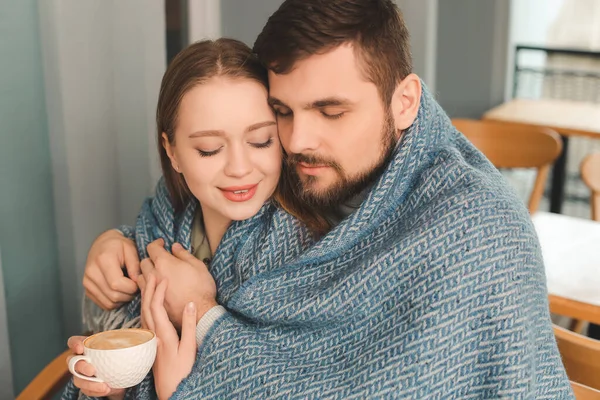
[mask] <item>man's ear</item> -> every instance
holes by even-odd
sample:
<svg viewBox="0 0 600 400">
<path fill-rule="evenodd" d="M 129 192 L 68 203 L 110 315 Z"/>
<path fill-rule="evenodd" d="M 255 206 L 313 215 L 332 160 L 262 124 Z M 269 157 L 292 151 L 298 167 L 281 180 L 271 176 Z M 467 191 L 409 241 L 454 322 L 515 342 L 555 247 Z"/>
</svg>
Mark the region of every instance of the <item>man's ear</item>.
<svg viewBox="0 0 600 400">
<path fill-rule="evenodd" d="M 391 101 L 391 110 L 397 132 L 401 132 L 403 131 L 412 125 L 417 116 L 421 100 L 421 92 L 422 88 L 420 79 L 417 75 L 413 73 L 404 78 L 397 86 Z"/>
</svg>

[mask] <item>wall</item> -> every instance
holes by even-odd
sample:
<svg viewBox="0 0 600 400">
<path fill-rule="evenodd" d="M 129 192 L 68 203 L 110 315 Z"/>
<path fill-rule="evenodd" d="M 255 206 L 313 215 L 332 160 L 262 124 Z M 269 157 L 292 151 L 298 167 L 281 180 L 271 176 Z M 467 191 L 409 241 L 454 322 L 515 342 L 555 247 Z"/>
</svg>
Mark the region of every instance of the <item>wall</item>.
<svg viewBox="0 0 600 400">
<path fill-rule="evenodd" d="M 0 3 L 0 186 L 0 242 L 7 309 L 7 315 L 14 380 L 15 393 L 19 392 L 36 373 L 65 347 L 62 325 L 61 298 L 58 273 L 56 231 L 50 156 L 38 25 L 37 4 L 35 0 L 2 1 Z"/>
<path fill-rule="evenodd" d="M 165 67 L 165 27 L 164 2 L 160 0 L 138 0 L 118 1 L 38 0 L 48 112 L 55 208 L 59 248 L 60 272 L 63 296 L 64 324 L 67 335 L 80 333 L 82 328 L 80 310 L 83 272 L 90 244 L 102 231 L 126 223 L 133 223 L 145 196 L 149 195 L 159 174 L 156 152 L 155 111 L 159 86 Z"/>
<path fill-rule="evenodd" d="M 463 117 L 478 118 L 487 110 L 503 102 L 505 90 L 510 12 L 510 3 L 506 1 L 482 0 L 451 0 L 438 2 L 437 57 L 436 90 L 441 104 L 451 117 Z"/>
<path fill-rule="evenodd" d="M 268 17 L 275 11 L 283 1 L 281 0 L 256 0 L 250 1 L 228 0 L 221 0 L 221 31 L 223 36 L 237 39 L 242 41 L 251 47 L 267 21 Z"/>
<path fill-rule="evenodd" d="M 204 0 L 202 1 L 192 1 L 188 2 L 188 19 L 187 23 L 188 29 L 188 41 L 191 43 L 204 39 L 216 39 L 222 36 L 221 33 L 221 0 Z"/>
<path fill-rule="evenodd" d="M 412 58 L 413 58 L 413 71 L 420 76 L 431 91 L 436 92 L 436 73 L 438 6 L 438 0 L 397 0 L 397 3 L 401 10 L 410 33 Z"/>
</svg>

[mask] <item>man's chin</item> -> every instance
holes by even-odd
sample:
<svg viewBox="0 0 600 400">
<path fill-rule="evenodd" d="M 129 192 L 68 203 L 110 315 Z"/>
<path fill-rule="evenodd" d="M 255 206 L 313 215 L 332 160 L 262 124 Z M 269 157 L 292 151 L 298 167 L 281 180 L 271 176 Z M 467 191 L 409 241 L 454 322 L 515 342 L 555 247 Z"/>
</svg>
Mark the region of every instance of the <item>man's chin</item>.
<svg viewBox="0 0 600 400">
<path fill-rule="evenodd" d="M 310 205 L 321 208 L 322 207 L 326 208 L 331 206 L 331 200 L 336 197 L 335 184 L 326 185 L 320 182 L 314 180 L 310 182 L 302 181 L 302 187 L 300 196 L 302 200 Z"/>
<path fill-rule="evenodd" d="M 321 198 L 327 197 L 330 193 L 332 188 L 336 186 L 336 182 L 328 182 L 323 178 L 311 176 L 307 177 L 301 177 L 301 183 L 302 191 L 304 195 L 316 198 L 323 197 Z"/>
</svg>

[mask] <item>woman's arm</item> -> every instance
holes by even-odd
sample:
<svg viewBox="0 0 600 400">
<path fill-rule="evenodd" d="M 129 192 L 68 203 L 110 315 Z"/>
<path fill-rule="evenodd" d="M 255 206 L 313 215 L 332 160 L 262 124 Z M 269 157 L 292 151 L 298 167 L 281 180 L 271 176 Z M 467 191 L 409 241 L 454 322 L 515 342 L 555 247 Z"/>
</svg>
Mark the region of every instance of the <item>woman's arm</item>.
<svg viewBox="0 0 600 400">
<path fill-rule="evenodd" d="M 169 319 L 167 312 L 164 306 L 165 294 L 168 284 L 167 280 L 162 280 L 158 285 L 155 276 L 151 275 L 142 293 L 142 318 L 143 324 L 156 333 L 158 341 L 157 355 L 153 368 L 154 381 L 157 394 L 159 399 L 169 399 L 183 379 L 189 375 L 195 362 L 197 345 L 195 337 L 196 321 L 196 308 L 193 302 L 188 303 L 183 312 L 181 330 L 181 341 L 179 338 L 176 329 Z"/>
</svg>

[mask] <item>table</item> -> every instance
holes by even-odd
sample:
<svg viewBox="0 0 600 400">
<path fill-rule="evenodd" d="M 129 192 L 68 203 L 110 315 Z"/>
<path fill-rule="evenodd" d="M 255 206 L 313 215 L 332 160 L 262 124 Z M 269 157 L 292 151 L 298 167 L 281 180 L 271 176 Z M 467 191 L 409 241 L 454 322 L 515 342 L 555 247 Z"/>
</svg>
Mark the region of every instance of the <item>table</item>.
<svg viewBox="0 0 600 400">
<path fill-rule="evenodd" d="M 600 139 L 600 104 L 564 100 L 542 99 L 537 100 L 525 99 L 514 99 L 490 110 L 484 114 L 483 119 L 504 122 L 515 123 L 540 128 L 546 127 L 556 130 L 563 138 L 563 150 L 556 162 L 553 171 L 551 201 L 551 211 L 557 213 L 561 212 L 566 169 L 566 156 L 568 148 L 568 137 L 573 136 L 579 136 Z"/>
<path fill-rule="evenodd" d="M 562 215 L 544 212 L 538 212 L 531 216 L 539 238 L 543 254 L 548 290 L 551 302 L 560 307 L 570 307 L 569 302 L 578 302 L 576 309 L 586 309 L 587 318 L 580 318 L 588 321 L 590 313 L 597 316 L 592 322 L 600 323 L 600 223 L 588 220 Z M 572 316 L 573 312 L 556 313 Z"/>
</svg>

